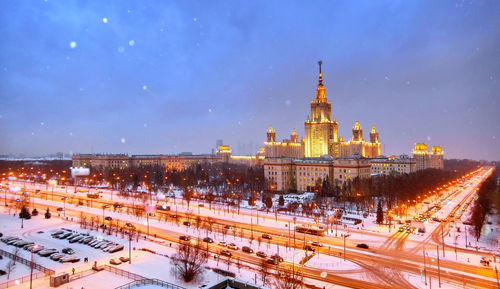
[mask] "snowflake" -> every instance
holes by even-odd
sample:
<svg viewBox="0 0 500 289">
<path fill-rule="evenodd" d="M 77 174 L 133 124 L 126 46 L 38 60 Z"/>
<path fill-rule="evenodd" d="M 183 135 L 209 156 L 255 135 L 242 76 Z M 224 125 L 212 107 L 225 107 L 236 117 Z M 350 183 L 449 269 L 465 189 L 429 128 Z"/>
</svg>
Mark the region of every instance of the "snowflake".
<svg viewBox="0 0 500 289">
<path fill-rule="evenodd" d="M 103 23 L 107 23 L 108 21 L 109 20 L 105 17 L 103 18 L 102 19 Z"/>
<path fill-rule="evenodd" d="M 127 43 L 129 43 L 129 46 L 134 46 L 135 45 L 135 41 L 133 40 L 131 40 Z"/>
<path fill-rule="evenodd" d="M 126 49 L 122 46 L 119 46 L 117 50 L 119 53 L 123 53 L 125 50 Z"/>
<path fill-rule="evenodd" d="M 211 107 L 210 109 L 209 107 L 208 112 L 211 113 L 212 111 Z"/>
<path fill-rule="evenodd" d="M 143 85 L 142 88 L 143 90 L 147 90 L 148 89 L 147 85 Z"/>
<path fill-rule="evenodd" d="M 147 127 L 147 123 L 145 123 L 142 125 L 146 128 Z"/>
<path fill-rule="evenodd" d="M 427 141 L 430 141 L 431 139 L 431 137 L 429 136 L 427 136 Z"/>
<path fill-rule="evenodd" d="M 72 137 L 73 135 L 72 131 L 71 133 L 70 131 L 69 136 Z"/>
<path fill-rule="evenodd" d="M 74 49 L 75 48 L 77 47 L 77 43 L 75 41 L 71 41 L 70 44 L 70 48 Z"/>
<path fill-rule="evenodd" d="M 125 143 L 126 141 L 126 139 L 125 138 L 121 138 L 121 143 Z"/>
<path fill-rule="evenodd" d="M 197 22 L 197 18 L 193 18 L 193 21 L 196 22 Z"/>
<path fill-rule="evenodd" d="M 40 125 L 44 126 L 44 122 L 41 122 Z"/>
<path fill-rule="evenodd" d="M 285 103 L 288 107 L 291 103 L 291 101 L 290 100 L 286 100 Z"/>
</svg>

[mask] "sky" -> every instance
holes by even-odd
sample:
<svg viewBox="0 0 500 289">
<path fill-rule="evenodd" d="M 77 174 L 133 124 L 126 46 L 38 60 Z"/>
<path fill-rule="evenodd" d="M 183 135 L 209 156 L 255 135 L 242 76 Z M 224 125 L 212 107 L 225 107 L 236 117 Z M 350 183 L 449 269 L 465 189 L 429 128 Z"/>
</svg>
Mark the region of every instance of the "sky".
<svg viewBox="0 0 500 289">
<path fill-rule="evenodd" d="M 332 112 L 339 124 L 339 134 L 349 140 L 355 120 L 361 122 L 366 140 L 372 124 L 377 126 L 385 155 L 411 153 L 415 142 L 444 146 L 445 158 L 500 159 L 500 1 L 141 1 L 116 1 L 26 0 L 28 1 L 0 1 L 0 154 L 42 155 L 56 152 L 71 153 L 119 153 L 140 154 L 192 152 L 197 153 L 210 152 L 218 138 L 231 146 L 234 153 L 254 153 L 264 142 L 269 124 L 277 131 L 277 139 L 288 138 L 294 127 L 302 138 L 318 79 L 318 59 L 323 61 L 323 76 L 327 98 L 332 102 Z"/>
</svg>

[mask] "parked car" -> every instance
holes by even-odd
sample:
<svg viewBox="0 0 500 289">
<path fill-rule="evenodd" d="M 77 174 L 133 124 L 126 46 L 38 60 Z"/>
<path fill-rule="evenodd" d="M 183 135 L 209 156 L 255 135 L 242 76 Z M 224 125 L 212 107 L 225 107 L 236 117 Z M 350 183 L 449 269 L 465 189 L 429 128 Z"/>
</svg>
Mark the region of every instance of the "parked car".
<svg viewBox="0 0 500 289">
<path fill-rule="evenodd" d="M 369 246 L 367 244 L 361 243 L 362 244 L 357 244 L 357 246 L 356 247 L 365 249 L 369 249 Z"/>
<path fill-rule="evenodd" d="M 283 262 L 284 260 L 282 257 L 276 254 L 272 255 L 269 257 L 275 259 L 279 262 Z"/>
<path fill-rule="evenodd" d="M 71 248 L 64 248 L 63 250 L 62 248 L 62 253 L 68 254 L 70 255 L 74 254 L 74 250 Z"/>
<path fill-rule="evenodd" d="M 110 262 L 110 264 L 115 265 L 120 265 L 122 262 L 119 260 L 111 259 Z"/>
<path fill-rule="evenodd" d="M 188 236 L 180 236 L 179 239 L 183 241 L 190 241 L 190 237 Z"/>
<path fill-rule="evenodd" d="M 71 235 L 73 234 L 70 232 L 68 232 L 57 236 L 56 238 L 63 239 L 67 238 Z"/>
<path fill-rule="evenodd" d="M 258 251 L 256 254 L 256 256 L 264 258 L 267 258 L 267 254 L 266 253 L 262 251 Z"/>
<path fill-rule="evenodd" d="M 232 255 L 232 254 L 229 250 L 225 249 L 226 250 L 221 250 L 220 253 L 220 255 L 227 256 L 227 257 L 231 257 Z"/>
<path fill-rule="evenodd" d="M 228 248 L 234 250 L 238 250 L 239 248 L 236 244 L 232 243 L 231 242 L 228 246 Z"/>
<path fill-rule="evenodd" d="M 224 228 L 230 230 L 234 228 L 230 225 L 225 225 Z"/>
<path fill-rule="evenodd" d="M 64 211 L 64 208 L 60 207 L 59 206 L 56 210 L 60 212 Z"/>
<path fill-rule="evenodd" d="M 254 252 L 252 248 L 251 250 L 251 248 L 247 246 L 243 246 L 242 249 L 243 252 L 248 253 L 252 253 Z"/>
<path fill-rule="evenodd" d="M 112 217 L 108 216 L 104 218 L 106 219 L 104 220 L 111 221 L 112 219 Z"/>
<path fill-rule="evenodd" d="M 20 247 L 19 248 L 23 247 L 27 245 L 34 245 L 34 242 L 26 241 L 22 241 L 24 242 L 20 242 L 16 243 L 16 247 Z"/>
<path fill-rule="evenodd" d="M 273 238 L 268 234 L 262 234 L 262 238 L 265 239 L 271 240 Z"/>
<path fill-rule="evenodd" d="M 119 257 L 119 260 L 123 263 L 128 262 L 130 259 L 127 257 Z"/>
<path fill-rule="evenodd" d="M 74 238 L 73 238 L 68 242 L 71 243 L 75 243 L 85 238 L 86 237 L 81 235 L 79 236 L 78 236 Z"/>
<path fill-rule="evenodd" d="M 80 261 L 80 258 L 73 256 L 67 256 L 62 258 L 58 261 L 60 262 L 63 263 L 72 262 L 70 263 L 75 263 Z"/>
<path fill-rule="evenodd" d="M 29 251 L 33 253 L 37 253 L 43 250 L 44 248 L 44 246 L 39 245 L 37 246 L 31 247 L 31 249 Z"/>
<path fill-rule="evenodd" d="M 208 237 L 204 237 L 206 238 L 203 238 L 203 242 L 212 243 L 214 242 L 212 238 Z"/>
<path fill-rule="evenodd" d="M 126 222 L 125 227 L 130 228 L 135 228 L 135 226 L 131 223 L 127 223 Z"/>
<path fill-rule="evenodd" d="M 44 249 L 40 251 L 39 250 L 38 255 L 39 255 L 43 257 L 46 257 L 53 254 L 59 252 L 55 249 Z"/>
<path fill-rule="evenodd" d="M 227 246 L 226 242 L 222 241 L 220 242 L 218 242 L 218 246 L 226 247 Z"/>
<path fill-rule="evenodd" d="M 320 243 L 316 241 L 314 241 L 310 244 L 313 246 L 319 247 L 323 247 L 323 244 Z"/>
<path fill-rule="evenodd" d="M 57 261 L 66 256 L 65 254 L 53 254 L 55 255 L 51 255 L 50 258 L 52 260 Z"/>
<path fill-rule="evenodd" d="M 184 221 L 183 224 L 184 225 L 188 227 L 192 226 L 191 225 L 191 223 L 187 221 Z"/>
<path fill-rule="evenodd" d="M 114 247 L 107 252 L 112 253 L 114 253 L 120 251 L 124 249 L 124 246 L 122 245 L 118 245 Z"/>
</svg>

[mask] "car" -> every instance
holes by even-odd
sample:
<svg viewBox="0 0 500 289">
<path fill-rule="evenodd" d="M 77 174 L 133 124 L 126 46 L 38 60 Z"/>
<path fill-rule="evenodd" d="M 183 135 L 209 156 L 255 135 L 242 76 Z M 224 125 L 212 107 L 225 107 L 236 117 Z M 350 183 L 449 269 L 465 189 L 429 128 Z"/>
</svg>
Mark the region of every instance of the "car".
<svg viewBox="0 0 500 289">
<path fill-rule="evenodd" d="M 112 217 L 108 216 L 104 218 L 106 219 L 105 220 L 109 221 L 113 220 Z"/>
<path fill-rule="evenodd" d="M 357 244 L 356 247 L 365 249 L 369 249 L 369 246 L 367 244 L 361 243 L 362 244 Z"/>
<path fill-rule="evenodd" d="M 162 205 L 158 205 L 156 206 L 157 210 L 166 211 L 170 211 L 170 206 Z"/>
<path fill-rule="evenodd" d="M 243 252 L 248 253 L 252 253 L 254 252 L 253 249 L 247 246 L 243 246 L 242 249 Z"/>
<path fill-rule="evenodd" d="M 125 227 L 130 228 L 135 228 L 135 226 L 131 223 L 127 223 L 126 222 Z"/>
<path fill-rule="evenodd" d="M 220 242 L 218 242 L 218 246 L 226 247 L 227 246 L 226 242 L 222 241 Z"/>
<path fill-rule="evenodd" d="M 65 239 L 72 235 L 72 233 L 70 232 L 66 233 L 65 233 L 58 236 L 57 238 L 61 239 Z"/>
<path fill-rule="evenodd" d="M 273 238 L 268 234 L 262 234 L 262 238 L 265 239 L 271 240 Z"/>
<path fill-rule="evenodd" d="M 310 245 L 304 245 L 303 248 L 304 250 L 309 251 L 315 252 L 315 248 L 314 248 Z"/>
<path fill-rule="evenodd" d="M 112 242 L 107 245 L 103 247 L 100 248 L 105 252 L 107 252 L 112 248 L 118 245 L 118 244 Z"/>
<path fill-rule="evenodd" d="M 80 236 L 82 235 L 78 236 L 69 240 L 69 243 L 75 243 L 85 238 L 85 236 Z"/>
<path fill-rule="evenodd" d="M 26 241 L 22 242 L 16 243 L 16 247 L 20 247 L 20 248 L 25 246 L 28 245 L 34 245 L 34 242 Z"/>
<path fill-rule="evenodd" d="M 425 233 L 425 231 L 426 233 L 425 228 L 419 228 L 418 231 L 418 233 Z"/>
<path fill-rule="evenodd" d="M 80 261 L 80 258 L 73 256 L 66 256 L 64 257 L 60 259 L 59 258 L 59 262 L 64 263 L 69 263 L 67 262 L 75 263 Z"/>
<path fill-rule="evenodd" d="M 204 207 L 204 204 L 200 204 L 197 206 L 201 207 Z"/>
<path fill-rule="evenodd" d="M 98 239 L 94 239 L 90 240 L 87 244 L 87 245 L 91 246 L 97 242 L 98 242 Z"/>
<path fill-rule="evenodd" d="M 58 253 L 58 254 L 51 255 L 50 258 L 52 260 L 57 261 L 66 256 L 68 255 Z"/>
<path fill-rule="evenodd" d="M 230 230 L 234 228 L 230 225 L 225 225 L 224 228 Z"/>
<path fill-rule="evenodd" d="M 177 215 L 173 214 L 169 216 L 172 218 L 177 218 Z"/>
<path fill-rule="evenodd" d="M 115 209 L 118 208 L 122 208 L 122 205 L 118 203 L 114 203 L 116 204 L 113 204 L 113 206 Z"/>
<path fill-rule="evenodd" d="M 5 243 L 8 245 L 13 245 L 18 242 L 23 241 L 22 239 L 16 237 L 16 238 L 10 240 Z"/>
<path fill-rule="evenodd" d="M 190 237 L 188 236 L 183 236 L 185 235 L 179 237 L 179 239 L 183 241 L 190 241 Z"/>
<path fill-rule="evenodd" d="M 13 240 L 15 240 L 19 239 L 18 237 L 10 236 L 8 237 L 2 238 L 1 241 L 5 243 L 7 243 Z"/>
<path fill-rule="evenodd" d="M 110 241 L 104 241 L 95 246 L 96 249 L 102 249 L 111 243 Z"/>
<path fill-rule="evenodd" d="M 60 212 L 64 211 L 64 208 L 60 207 L 59 206 L 56 210 Z"/>
<path fill-rule="evenodd" d="M 275 255 L 271 255 L 270 258 L 277 260 L 278 262 L 282 262 L 284 261 L 283 257 L 282 257 L 277 254 L 273 254 Z"/>
<path fill-rule="evenodd" d="M 398 232 L 404 232 L 405 231 L 405 227 L 404 226 L 400 226 L 402 227 L 399 227 Z"/>
<path fill-rule="evenodd" d="M 268 255 L 264 252 L 262 251 L 258 251 L 257 253 L 256 251 L 256 256 L 263 258 L 267 258 Z"/>
<path fill-rule="evenodd" d="M 95 238 L 91 236 L 87 236 L 89 237 L 86 237 L 80 240 L 79 243 L 87 244 Z"/>
<path fill-rule="evenodd" d="M 66 231 L 63 230 L 59 230 L 55 232 L 50 235 L 53 236 L 53 237 L 64 233 Z"/>
<path fill-rule="evenodd" d="M 109 263 L 113 265 L 119 265 L 123 263 L 118 259 L 119 260 L 111 259 Z"/>
<path fill-rule="evenodd" d="M 206 238 L 203 238 L 203 242 L 212 243 L 214 242 L 212 238 L 208 237 L 204 237 Z"/>
<path fill-rule="evenodd" d="M 184 225 L 188 227 L 192 226 L 191 225 L 191 223 L 187 221 L 184 221 L 183 224 Z"/>
<path fill-rule="evenodd" d="M 236 244 L 232 243 L 231 242 L 228 246 L 228 248 L 234 250 L 238 250 L 239 248 Z"/>
<path fill-rule="evenodd" d="M 71 255 L 74 254 L 74 250 L 71 248 L 65 248 L 60 252 Z"/>
<path fill-rule="evenodd" d="M 119 257 L 119 259 L 122 263 L 129 262 L 130 259 L 127 257 Z"/>
<path fill-rule="evenodd" d="M 222 250 L 220 251 L 220 255 L 227 256 L 227 257 L 231 257 L 232 255 L 232 254 L 229 250 L 225 249 L 227 250 Z"/>
<path fill-rule="evenodd" d="M 29 251 L 33 253 L 37 253 L 43 250 L 44 248 L 44 246 L 38 245 L 37 246 L 31 247 Z"/>
<path fill-rule="evenodd" d="M 39 255 L 43 257 L 46 257 L 50 255 L 59 252 L 55 249 L 44 249 L 40 251 L 39 250 L 38 255 Z"/>
<path fill-rule="evenodd" d="M 323 247 L 323 244 L 322 244 L 317 241 L 314 241 L 310 244 L 313 246 L 319 247 Z"/>
<path fill-rule="evenodd" d="M 124 249 L 124 246 L 122 245 L 118 245 L 116 246 L 115 246 L 108 251 L 110 253 L 114 253 L 120 251 Z"/>
</svg>

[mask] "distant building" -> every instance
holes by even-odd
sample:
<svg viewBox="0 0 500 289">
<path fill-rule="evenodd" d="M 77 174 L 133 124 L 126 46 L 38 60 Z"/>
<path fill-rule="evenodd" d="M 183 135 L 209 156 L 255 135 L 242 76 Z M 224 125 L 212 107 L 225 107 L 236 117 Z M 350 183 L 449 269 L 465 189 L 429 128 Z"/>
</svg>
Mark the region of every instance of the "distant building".
<svg viewBox="0 0 500 289">
<path fill-rule="evenodd" d="M 427 149 L 427 145 L 424 143 L 416 143 L 415 148 L 413 152 L 413 157 L 416 162 L 416 170 L 421 170 L 429 168 L 442 169 L 444 168 L 444 153 L 441 146 L 433 146 L 430 153 Z"/>
<path fill-rule="evenodd" d="M 394 156 L 390 157 L 380 157 L 371 159 L 371 174 L 374 175 L 405 174 L 408 174 L 416 171 L 416 160 L 411 158 L 407 155 L 402 155 L 398 157 Z"/>
</svg>

